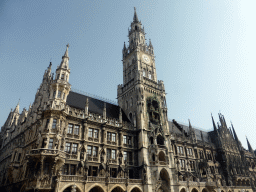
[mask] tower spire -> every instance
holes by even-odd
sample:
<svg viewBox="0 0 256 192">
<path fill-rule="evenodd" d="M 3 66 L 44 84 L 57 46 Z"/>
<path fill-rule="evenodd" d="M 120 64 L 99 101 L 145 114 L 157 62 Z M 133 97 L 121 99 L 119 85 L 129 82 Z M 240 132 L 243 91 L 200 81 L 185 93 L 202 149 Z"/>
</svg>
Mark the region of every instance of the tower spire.
<svg viewBox="0 0 256 192">
<path fill-rule="evenodd" d="M 136 11 L 136 7 L 134 7 L 134 13 L 133 22 L 139 22 L 138 17 Z"/>
</svg>

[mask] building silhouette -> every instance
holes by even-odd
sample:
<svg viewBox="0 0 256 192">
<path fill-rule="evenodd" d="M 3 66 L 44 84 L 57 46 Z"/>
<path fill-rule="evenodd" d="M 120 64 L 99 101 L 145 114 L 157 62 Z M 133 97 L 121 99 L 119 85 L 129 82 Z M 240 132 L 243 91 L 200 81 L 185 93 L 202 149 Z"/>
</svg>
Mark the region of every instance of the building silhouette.
<svg viewBox="0 0 256 192">
<path fill-rule="evenodd" d="M 135 8 L 133 20 L 129 29 L 129 45 L 124 45 L 122 52 L 123 58 L 123 84 L 118 85 L 117 92 L 118 104 L 87 94 L 71 89 L 69 82 L 70 75 L 68 45 L 54 76 L 51 63 L 44 73 L 42 82 L 35 96 L 35 100 L 28 110 L 24 109 L 20 114 L 19 103 L 10 113 L 0 132 L 0 191 L 13 191 L 96 192 L 201 192 L 235 192 L 256 191 L 256 161 L 254 152 L 248 140 L 248 150 L 242 147 L 232 123 L 229 129 L 223 115 L 219 113 L 219 122 L 215 123 L 212 116 L 213 131 L 207 132 L 194 128 L 190 121 L 188 126 L 174 120 L 169 121 L 167 115 L 166 93 L 163 81 L 157 79 L 154 51 L 152 43 L 146 44 L 144 28 L 139 20 Z"/>
</svg>

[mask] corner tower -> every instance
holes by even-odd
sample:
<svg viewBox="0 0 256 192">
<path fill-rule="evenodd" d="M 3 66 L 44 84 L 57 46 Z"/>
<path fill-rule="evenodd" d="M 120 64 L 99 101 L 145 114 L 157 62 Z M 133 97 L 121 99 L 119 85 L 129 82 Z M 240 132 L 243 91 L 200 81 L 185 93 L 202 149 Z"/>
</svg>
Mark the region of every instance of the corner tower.
<svg viewBox="0 0 256 192">
<path fill-rule="evenodd" d="M 167 167 L 171 166 L 169 143 L 169 132 L 166 101 L 165 96 L 166 95 L 163 81 L 158 81 L 156 72 L 154 50 L 150 40 L 148 46 L 146 42 L 144 28 L 139 20 L 135 8 L 134 13 L 133 21 L 128 29 L 129 45 L 124 44 L 122 52 L 123 60 L 123 84 L 119 85 L 118 86 L 117 96 L 119 105 L 138 131 L 138 140 L 139 166 L 144 167 L 143 175 L 152 174 L 158 169 L 159 169 L 158 162 L 165 158 Z M 157 185 L 150 179 L 146 179 L 150 187 L 151 186 Z M 162 146 L 166 146 L 164 150 Z M 149 191 L 152 190 L 149 186 Z"/>
</svg>

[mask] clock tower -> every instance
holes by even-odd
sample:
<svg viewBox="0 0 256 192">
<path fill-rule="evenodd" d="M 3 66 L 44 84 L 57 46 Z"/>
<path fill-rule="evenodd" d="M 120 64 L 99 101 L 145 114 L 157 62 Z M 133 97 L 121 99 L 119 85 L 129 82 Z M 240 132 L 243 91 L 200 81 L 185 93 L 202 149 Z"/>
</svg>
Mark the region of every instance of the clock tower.
<svg viewBox="0 0 256 192">
<path fill-rule="evenodd" d="M 154 50 L 150 39 L 148 46 L 146 42 L 144 28 L 138 18 L 135 7 L 134 12 L 133 22 L 128 30 L 129 44 L 127 47 L 125 43 L 122 51 L 123 59 L 123 84 L 119 85 L 117 91 L 118 103 L 134 126 L 137 130 L 138 136 L 138 146 L 139 166 L 143 166 L 147 167 L 145 170 L 147 175 L 158 170 L 159 167 L 157 166 L 159 159 L 159 152 L 163 152 L 167 163 L 166 166 L 168 167 L 172 165 L 170 158 L 171 149 L 169 149 L 169 130 L 167 114 L 166 95 L 163 81 L 157 79 Z M 151 187 L 155 185 L 152 180 L 152 178 L 148 178 L 148 182 Z M 161 146 L 165 146 L 165 149 L 160 150 Z"/>
</svg>

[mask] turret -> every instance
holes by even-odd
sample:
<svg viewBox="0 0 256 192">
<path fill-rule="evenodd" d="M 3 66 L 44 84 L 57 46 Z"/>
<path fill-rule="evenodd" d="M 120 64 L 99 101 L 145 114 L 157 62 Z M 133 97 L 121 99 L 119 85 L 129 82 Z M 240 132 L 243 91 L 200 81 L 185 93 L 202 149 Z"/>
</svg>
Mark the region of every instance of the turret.
<svg viewBox="0 0 256 192">
<path fill-rule="evenodd" d="M 67 96 L 68 95 L 71 88 L 71 86 L 69 83 L 69 74 L 70 76 L 69 61 L 68 52 L 69 44 L 68 44 L 65 52 L 62 58 L 61 64 L 57 67 L 56 72 L 55 80 L 51 83 L 50 100 L 50 104 L 51 108 L 60 109 L 64 109 L 65 107 Z"/>
<path fill-rule="evenodd" d="M 68 52 L 69 44 L 67 44 L 65 53 L 64 54 L 62 57 L 62 59 L 61 64 L 57 67 L 56 72 L 56 78 L 54 79 L 58 80 L 62 80 L 68 82 L 69 80 L 70 69 L 69 68 L 69 61 Z"/>
</svg>

